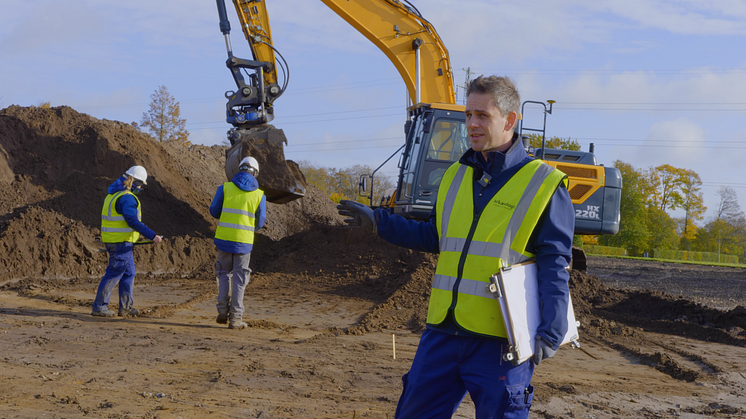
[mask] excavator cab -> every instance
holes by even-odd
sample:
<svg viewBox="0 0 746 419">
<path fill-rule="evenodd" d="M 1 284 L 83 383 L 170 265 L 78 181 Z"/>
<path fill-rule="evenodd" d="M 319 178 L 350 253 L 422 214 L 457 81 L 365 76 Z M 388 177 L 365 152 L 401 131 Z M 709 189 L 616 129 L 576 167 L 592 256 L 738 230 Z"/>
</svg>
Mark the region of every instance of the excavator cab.
<svg viewBox="0 0 746 419">
<path fill-rule="evenodd" d="M 575 234 L 582 235 L 613 235 L 619 232 L 622 179 L 620 171 L 616 168 L 597 164 L 592 142 L 588 152 L 545 148 L 546 138 L 545 132 L 546 122 L 546 115 L 551 114 L 554 101 L 541 102 L 533 101 L 525 101 L 521 108 L 521 113 L 525 116 L 526 105 L 532 105 L 535 110 L 539 106 L 543 107 L 543 127 L 525 127 L 525 119 L 521 118 L 519 128 L 519 135 L 523 138 L 524 131 L 528 131 L 540 133 L 542 137 L 542 147 L 535 150 L 528 149 L 529 154 L 560 170 L 568 176 L 569 183 L 568 188 L 575 210 Z"/>
<path fill-rule="evenodd" d="M 410 218 L 427 220 L 436 201 L 438 188 L 443 175 L 451 164 L 459 159 L 470 147 L 463 114 L 463 107 L 456 105 L 434 103 L 436 104 L 420 104 L 410 109 L 410 119 L 407 124 L 407 134 L 405 146 L 399 165 L 400 171 L 397 191 L 391 197 L 387 205 L 394 213 Z"/>
</svg>

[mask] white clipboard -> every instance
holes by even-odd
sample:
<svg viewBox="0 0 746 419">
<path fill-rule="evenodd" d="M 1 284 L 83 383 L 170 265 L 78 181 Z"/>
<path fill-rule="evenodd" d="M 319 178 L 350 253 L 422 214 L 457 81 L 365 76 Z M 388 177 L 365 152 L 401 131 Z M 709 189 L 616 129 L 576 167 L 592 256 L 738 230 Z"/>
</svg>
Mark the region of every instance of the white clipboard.
<svg viewBox="0 0 746 419">
<path fill-rule="evenodd" d="M 536 333 L 541 321 L 540 304 L 537 277 L 537 268 L 535 262 L 529 262 L 502 269 L 490 278 L 491 285 L 487 287 L 498 299 L 509 342 L 509 351 L 503 355 L 503 359 L 517 365 L 522 363 L 532 357 L 534 353 Z M 578 338 L 578 329 L 579 323 L 576 321 L 571 299 L 569 301 L 567 317 L 568 330 L 560 344 L 572 343 L 574 347 L 579 347 Z"/>
</svg>

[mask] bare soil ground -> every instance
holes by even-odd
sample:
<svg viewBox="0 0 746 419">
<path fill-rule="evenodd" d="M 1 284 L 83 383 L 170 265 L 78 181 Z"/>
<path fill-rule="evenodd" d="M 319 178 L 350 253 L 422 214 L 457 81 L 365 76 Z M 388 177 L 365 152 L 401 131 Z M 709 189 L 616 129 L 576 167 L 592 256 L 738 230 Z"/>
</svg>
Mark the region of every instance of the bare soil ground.
<svg viewBox="0 0 746 419">
<path fill-rule="evenodd" d="M 98 120 L 65 107 L 49 109 L 11 107 L 0 111 L 0 380 L 0 418 L 68 417 L 151 418 L 253 417 L 260 418 L 392 418 L 401 389 L 401 377 L 409 368 L 422 330 L 436 256 L 394 247 L 359 229 L 343 226 L 332 202 L 311 186 L 306 197 L 285 205 L 270 205 L 268 225 L 261 231 L 251 263 L 253 273 L 245 297 L 247 329 L 238 331 L 216 324 L 213 232 L 214 222 L 206 211 L 216 186 L 224 181 L 224 148 L 159 144 L 125 123 Z M 537 367 L 534 381 L 537 391 L 531 418 L 746 418 L 746 270 L 590 257 L 588 273 L 572 271 L 571 288 L 577 316 L 581 323 L 581 349 L 563 347 L 555 357 Z M 144 222 L 168 238 L 162 245 L 136 247 L 137 274 L 134 300 L 141 316 L 109 319 L 90 316 L 90 307 L 108 258 L 96 241 L 99 211 L 107 186 L 131 164 L 145 164 L 153 178 L 142 197 Z M 453 417 L 475 417 L 468 397 Z M 110 308 L 116 309 L 116 292 Z"/>
</svg>

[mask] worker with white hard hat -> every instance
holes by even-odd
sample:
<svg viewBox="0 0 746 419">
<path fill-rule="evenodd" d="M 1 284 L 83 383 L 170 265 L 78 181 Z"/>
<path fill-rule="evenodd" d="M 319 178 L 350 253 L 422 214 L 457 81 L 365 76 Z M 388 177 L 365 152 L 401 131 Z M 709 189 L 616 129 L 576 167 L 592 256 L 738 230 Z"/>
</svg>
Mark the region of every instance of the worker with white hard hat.
<svg viewBox="0 0 746 419">
<path fill-rule="evenodd" d="M 245 290 L 250 278 L 251 269 L 249 268 L 250 254 L 253 249 L 255 231 L 263 227 L 266 220 L 266 197 L 258 185 L 259 164 L 254 157 L 244 157 L 239 164 L 239 172 L 235 174 L 231 180 L 218 187 L 209 209 L 212 216 L 219 219 L 214 241 L 218 251 L 217 261 L 215 266 L 218 285 L 217 307 L 218 315 L 216 321 L 220 324 L 227 324 L 230 329 L 242 329 L 248 326 L 242 319 L 244 308 L 243 299 Z"/>
<path fill-rule="evenodd" d="M 157 235 L 142 222 L 141 204 L 138 196 L 147 182 L 147 172 L 144 167 L 137 165 L 131 167 L 108 188 L 108 194 L 104 202 L 101 214 L 101 240 L 106 246 L 109 256 L 109 264 L 98 288 L 92 311 L 92 316 L 111 317 L 116 315 L 123 316 L 135 316 L 139 313 L 133 306 L 133 287 L 135 275 L 135 267 L 133 255 L 133 246 L 138 240 L 141 234 L 154 243 L 162 242 L 162 236 Z M 118 285 L 119 291 L 119 306 L 117 314 L 108 308 L 109 300 L 114 287 Z"/>
</svg>

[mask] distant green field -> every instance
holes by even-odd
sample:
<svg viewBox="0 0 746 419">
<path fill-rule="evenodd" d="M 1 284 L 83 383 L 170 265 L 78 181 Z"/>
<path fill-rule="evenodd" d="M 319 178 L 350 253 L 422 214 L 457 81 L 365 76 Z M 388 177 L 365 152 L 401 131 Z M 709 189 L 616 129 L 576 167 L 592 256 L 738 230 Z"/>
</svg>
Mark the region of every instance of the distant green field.
<svg viewBox="0 0 746 419">
<path fill-rule="evenodd" d="M 606 255 L 592 254 L 587 254 L 586 257 L 598 257 L 609 258 L 626 259 L 648 261 L 665 262 L 669 263 L 690 264 L 694 265 L 715 266 L 729 267 L 746 269 L 746 264 L 735 264 L 723 263 L 711 262 L 691 261 L 687 261 L 667 259 L 660 259 L 648 257 L 647 258 L 643 257 L 619 256 Z"/>
</svg>

